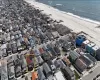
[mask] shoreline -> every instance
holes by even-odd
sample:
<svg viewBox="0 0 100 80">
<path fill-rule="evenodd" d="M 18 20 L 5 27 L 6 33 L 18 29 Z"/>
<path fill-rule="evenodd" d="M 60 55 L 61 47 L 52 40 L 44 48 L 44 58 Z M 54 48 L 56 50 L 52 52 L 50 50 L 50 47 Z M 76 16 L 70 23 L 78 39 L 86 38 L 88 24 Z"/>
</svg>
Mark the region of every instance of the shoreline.
<svg viewBox="0 0 100 80">
<path fill-rule="evenodd" d="M 65 12 L 65 14 L 75 17 L 81 20 L 87 21 L 95 24 L 100 25 L 100 22 L 98 21 L 87 18 L 79 16 L 69 12 Z"/>
<path fill-rule="evenodd" d="M 33 0 L 24 0 L 32 6 L 34 5 L 34 7 L 39 9 L 44 11 L 42 12 L 48 15 L 48 14 L 52 14 L 51 15 L 50 17 L 53 19 L 58 20 L 63 20 L 62 24 L 69 28 L 75 32 L 78 33 L 76 32 L 81 32 L 82 31 L 86 33 L 90 36 L 93 37 L 94 41 L 95 39 L 96 44 L 100 44 L 100 39 L 99 41 L 100 36 L 97 34 L 100 34 L 100 28 L 98 28 L 96 27 L 100 25 L 100 23 L 96 23 L 89 21 L 88 21 L 83 18 L 79 16 L 78 18 L 76 14 L 76 16 L 72 14 L 71 16 L 69 13 L 62 11 L 61 11 L 58 9 L 57 9 L 45 4 L 37 2 Z"/>
<path fill-rule="evenodd" d="M 70 16 L 72 16 L 82 20 L 90 22 L 96 24 L 100 25 L 100 21 L 95 20 L 88 18 L 77 15 L 76 15 L 73 13 L 64 11 L 59 9 L 46 4 L 44 5 L 48 5 L 46 6 L 51 7 L 61 12 Z M 40 3 L 42 3 L 35 0 L 34 1 Z M 44 4 L 43 2 L 42 4 Z"/>
</svg>

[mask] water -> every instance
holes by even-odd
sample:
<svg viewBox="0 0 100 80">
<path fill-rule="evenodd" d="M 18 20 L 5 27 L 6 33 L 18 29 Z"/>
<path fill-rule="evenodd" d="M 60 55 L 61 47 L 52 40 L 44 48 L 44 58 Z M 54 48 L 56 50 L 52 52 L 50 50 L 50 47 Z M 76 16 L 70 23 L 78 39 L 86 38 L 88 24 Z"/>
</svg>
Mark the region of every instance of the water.
<svg viewBox="0 0 100 80">
<path fill-rule="evenodd" d="M 98 21 L 100 21 L 100 0 L 38 0 L 38 1 L 43 3 L 54 7 L 60 10 L 64 11 L 69 12 L 82 17 L 87 18 Z"/>
</svg>

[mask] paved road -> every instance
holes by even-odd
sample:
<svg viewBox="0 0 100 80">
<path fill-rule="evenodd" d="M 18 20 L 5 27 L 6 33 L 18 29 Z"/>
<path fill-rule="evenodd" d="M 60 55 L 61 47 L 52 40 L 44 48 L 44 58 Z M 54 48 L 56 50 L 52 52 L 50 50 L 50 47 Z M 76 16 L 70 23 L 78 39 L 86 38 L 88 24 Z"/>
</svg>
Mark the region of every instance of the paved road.
<svg viewBox="0 0 100 80">
<path fill-rule="evenodd" d="M 93 78 L 97 76 L 99 73 L 100 75 L 100 66 L 99 66 L 95 69 L 94 69 L 92 73 L 88 74 L 88 75 L 83 77 L 82 80 L 93 80 Z"/>
</svg>

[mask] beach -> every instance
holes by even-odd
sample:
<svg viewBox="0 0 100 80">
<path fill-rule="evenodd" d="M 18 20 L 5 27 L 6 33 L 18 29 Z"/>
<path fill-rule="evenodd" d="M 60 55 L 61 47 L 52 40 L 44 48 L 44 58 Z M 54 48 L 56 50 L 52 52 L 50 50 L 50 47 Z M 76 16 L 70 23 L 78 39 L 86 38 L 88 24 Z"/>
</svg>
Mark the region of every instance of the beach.
<svg viewBox="0 0 100 80">
<path fill-rule="evenodd" d="M 100 35 L 100 28 L 97 27 L 100 25 L 100 23 L 98 22 L 97 22 L 90 20 L 82 18 L 78 16 L 72 15 L 72 14 L 61 11 L 50 6 L 46 5 L 42 3 L 37 2 L 33 0 L 25 0 L 26 2 L 35 7 L 41 10 L 45 10 L 42 12 L 49 15 L 50 14 L 52 15 L 50 17 L 54 19 L 60 21 L 58 20 L 63 20 L 62 24 L 66 26 L 72 30 L 77 33 L 77 32 L 81 32 L 82 31 L 86 33 L 87 34 L 92 37 L 91 40 L 94 41 L 99 47 L 100 42 L 99 37 L 100 39 L 99 33 Z"/>
</svg>

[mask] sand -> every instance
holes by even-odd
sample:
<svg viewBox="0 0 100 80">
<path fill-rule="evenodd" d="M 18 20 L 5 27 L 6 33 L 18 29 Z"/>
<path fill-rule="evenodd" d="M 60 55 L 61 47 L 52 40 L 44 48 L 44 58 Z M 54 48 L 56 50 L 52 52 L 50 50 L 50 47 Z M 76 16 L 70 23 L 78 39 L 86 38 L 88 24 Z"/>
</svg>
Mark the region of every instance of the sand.
<svg viewBox="0 0 100 80">
<path fill-rule="evenodd" d="M 85 19 L 75 15 L 73 15 L 69 13 L 61 11 L 52 7 L 42 3 L 37 2 L 33 0 L 24 0 L 27 2 L 31 5 L 41 10 L 44 10 L 43 13 L 50 14 L 51 14 L 51 18 L 58 20 L 62 20 L 65 21 L 61 23 L 63 24 L 74 31 L 74 32 L 78 32 L 82 31 L 86 33 L 93 38 L 90 39 L 95 42 L 99 47 L 100 43 L 100 28 L 98 28 L 96 27 L 100 25 L 100 22 L 97 22 L 90 20 Z"/>
</svg>

